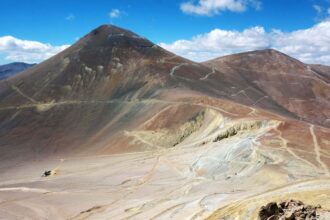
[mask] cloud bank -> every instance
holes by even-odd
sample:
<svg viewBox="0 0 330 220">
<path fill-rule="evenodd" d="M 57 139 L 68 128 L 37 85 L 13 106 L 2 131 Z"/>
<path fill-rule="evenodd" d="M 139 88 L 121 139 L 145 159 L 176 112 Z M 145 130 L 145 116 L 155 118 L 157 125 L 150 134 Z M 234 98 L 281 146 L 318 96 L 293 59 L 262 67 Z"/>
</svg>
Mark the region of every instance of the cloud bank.
<svg viewBox="0 0 330 220">
<path fill-rule="evenodd" d="M 43 43 L 36 41 L 32 41 L 19 39 L 12 36 L 4 36 L 0 38 L 0 53 L 5 54 L 5 59 L 9 61 L 18 61 L 32 63 L 37 63 L 42 61 L 56 54 L 69 47 L 69 45 L 55 46 L 48 44 Z"/>
<path fill-rule="evenodd" d="M 214 29 L 207 33 L 201 34 L 189 39 L 183 39 L 175 41 L 171 43 L 159 43 L 160 46 L 170 51 L 187 58 L 196 61 L 203 61 L 230 54 L 260 49 L 273 48 L 278 50 L 307 63 L 316 63 L 330 65 L 330 20 L 327 19 L 309 28 L 287 32 L 276 30 L 266 31 L 264 27 L 258 26 L 253 27 L 240 31 L 234 30 Z M 40 62 L 60 52 L 70 45 L 66 45 L 56 46 L 49 44 L 36 41 L 24 40 L 16 38 L 12 36 L 4 36 L 0 38 L 0 55 L 5 55 L 5 59 L 9 62 L 20 61 L 31 63 Z"/>
<path fill-rule="evenodd" d="M 159 43 L 160 46 L 170 51 L 187 58 L 197 61 L 203 61 L 221 56 L 247 51 L 269 48 L 273 48 L 278 50 L 307 63 L 317 63 L 330 65 L 330 20 L 325 20 L 309 28 L 288 32 L 284 32 L 280 30 L 274 30 L 267 32 L 263 27 L 258 26 L 246 29 L 242 31 L 231 30 L 215 29 L 209 32 L 195 36 L 191 39 L 188 40 L 182 39 L 169 44 L 165 43 Z"/>
<path fill-rule="evenodd" d="M 191 1 L 186 2 L 182 3 L 180 7 L 183 12 L 188 14 L 192 14 L 204 16 L 212 16 L 218 14 L 223 11 L 241 12 L 246 11 L 248 7 L 252 7 L 256 9 L 260 9 L 262 3 L 258 0 L 199 0 L 197 4 L 195 2 Z"/>
</svg>

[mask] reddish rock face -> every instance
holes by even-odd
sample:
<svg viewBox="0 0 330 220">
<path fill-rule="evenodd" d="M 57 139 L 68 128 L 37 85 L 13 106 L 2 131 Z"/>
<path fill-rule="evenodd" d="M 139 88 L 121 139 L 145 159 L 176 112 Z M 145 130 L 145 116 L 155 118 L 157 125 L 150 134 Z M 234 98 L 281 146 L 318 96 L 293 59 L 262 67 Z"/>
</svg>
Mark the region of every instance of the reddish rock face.
<svg viewBox="0 0 330 220">
<path fill-rule="evenodd" d="M 330 75 L 330 71 L 329 67 L 318 65 L 309 65 L 303 63 L 275 50 L 264 50 L 232 55 L 219 58 L 203 63 L 209 67 L 213 67 L 238 80 L 244 80 L 252 87 L 257 88 L 264 93 L 267 99 L 272 99 L 279 105 L 296 115 L 300 119 L 311 123 L 315 123 L 326 127 L 330 126 L 329 122 L 330 114 L 330 89 L 329 85 Z M 257 105 L 261 105 L 264 100 L 260 100 Z"/>
<path fill-rule="evenodd" d="M 1 107 L 0 118 L 0 134 L 3 138 L 3 145 L 7 147 L 16 146 L 21 150 L 38 149 L 42 154 L 55 153 L 84 152 L 82 145 L 91 140 L 104 143 L 108 141 L 112 142 L 112 136 L 129 124 L 135 124 L 138 117 L 153 106 L 145 103 L 150 99 L 158 99 L 163 92 L 180 89 L 186 91 L 184 97 L 190 98 L 192 92 L 209 97 L 231 100 L 235 102 L 252 106 L 259 106 L 283 115 L 295 118 L 296 116 L 270 98 L 265 98 L 264 92 L 244 79 L 236 78 L 212 68 L 179 57 L 161 48 L 149 41 L 129 31 L 113 26 L 103 25 L 89 33 L 68 49 L 46 61 L 18 75 L 0 83 L 0 103 Z M 104 137 L 97 138 L 100 134 L 105 128 Z M 174 96 L 180 95 L 174 92 Z"/>
<path fill-rule="evenodd" d="M 14 218 L 11 213 L 26 212 L 34 219 L 82 219 L 87 217 L 105 219 L 131 218 L 150 219 L 157 217 L 183 219 L 189 216 L 193 219 L 215 218 L 240 219 L 254 219 L 260 207 L 275 197 L 288 199 L 292 196 L 306 199 L 308 204 L 323 203 L 325 208 L 330 208 L 323 196 L 330 194 L 329 171 L 330 162 L 329 99 L 329 67 L 317 65 L 307 65 L 274 50 L 256 51 L 219 58 L 202 64 L 193 62 L 166 51 L 146 39 L 126 30 L 113 26 L 103 25 L 89 33 L 68 49 L 44 62 L 6 80 L 0 81 L 0 161 L 0 196 L 5 204 L 6 219 Z M 24 198 L 23 193 L 44 193 L 39 196 L 31 196 L 33 201 Z M 38 178 L 45 170 L 51 174 L 45 178 Z"/>
</svg>

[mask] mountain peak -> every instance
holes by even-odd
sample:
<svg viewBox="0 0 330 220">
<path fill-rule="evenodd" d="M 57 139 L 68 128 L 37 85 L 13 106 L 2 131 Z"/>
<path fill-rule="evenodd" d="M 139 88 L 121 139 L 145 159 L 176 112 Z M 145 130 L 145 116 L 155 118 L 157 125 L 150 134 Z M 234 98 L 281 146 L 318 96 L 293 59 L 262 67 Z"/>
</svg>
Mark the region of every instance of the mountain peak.
<svg viewBox="0 0 330 220">
<path fill-rule="evenodd" d="M 112 25 L 108 24 L 103 24 L 93 30 L 89 33 L 90 35 L 107 34 L 119 34 L 128 36 L 137 35 L 130 31 L 119 27 L 117 26 Z"/>
<path fill-rule="evenodd" d="M 253 52 L 267 53 L 273 54 L 271 53 L 275 54 L 280 53 L 278 54 L 283 54 L 283 53 L 275 49 L 271 48 L 266 48 L 268 49 L 257 50 Z"/>
<path fill-rule="evenodd" d="M 290 57 L 287 55 L 283 53 L 282 52 L 272 48 L 268 48 L 266 49 L 258 50 L 246 52 L 245 53 L 241 53 L 242 55 L 245 54 L 256 54 L 264 56 L 270 56 L 274 57 L 275 56 L 283 56 L 287 58 L 291 58 L 292 60 L 292 57 Z"/>
<path fill-rule="evenodd" d="M 216 58 L 203 63 L 212 63 L 216 62 L 232 64 L 235 63 L 235 65 L 248 67 L 249 66 L 261 65 L 261 67 L 269 67 L 276 68 L 281 67 L 286 68 L 290 67 L 295 68 L 303 68 L 306 66 L 302 62 L 279 51 L 271 48 L 265 49 L 245 52 L 234 54 Z"/>
<path fill-rule="evenodd" d="M 100 26 L 93 30 L 82 38 L 78 43 L 79 44 L 94 46 L 110 47 L 114 46 L 121 47 L 151 47 L 155 45 L 155 44 L 145 38 L 134 33 L 128 30 L 112 25 L 105 24 Z"/>
<path fill-rule="evenodd" d="M 264 49 L 258 50 L 250 51 L 234 54 L 226 56 L 225 57 L 242 56 L 261 56 L 266 58 L 273 57 L 284 57 L 288 58 L 293 59 L 293 58 L 275 49 L 271 48 L 266 48 L 268 49 Z M 221 56 L 220 59 L 222 58 Z"/>
</svg>

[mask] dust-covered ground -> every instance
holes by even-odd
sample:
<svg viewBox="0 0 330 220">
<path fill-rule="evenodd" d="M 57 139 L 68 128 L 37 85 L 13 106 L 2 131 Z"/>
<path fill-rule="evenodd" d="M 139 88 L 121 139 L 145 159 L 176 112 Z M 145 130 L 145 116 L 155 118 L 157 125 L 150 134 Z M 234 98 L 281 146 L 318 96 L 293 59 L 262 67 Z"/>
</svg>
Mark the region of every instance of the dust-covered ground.
<svg viewBox="0 0 330 220">
<path fill-rule="evenodd" d="M 197 107 L 191 104 L 168 101 L 167 106 L 134 129 L 122 131 L 122 137 L 130 140 L 129 144 L 143 146 L 145 150 L 138 152 L 124 152 L 113 154 L 87 155 L 41 159 L 26 163 L 19 163 L 9 169 L 2 169 L 0 180 L 0 205 L 1 219 L 206 219 L 257 219 L 259 208 L 269 202 L 296 199 L 301 200 L 308 204 L 316 205 L 320 204 L 324 209 L 330 209 L 330 180 L 329 173 L 330 153 L 328 148 L 329 138 L 327 129 L 292 120 L 285 122 L 279 117 L 269 117 L 269 113 L 242 107 L 236 111 L 246 110 L 245 117 L 235 116 L 235 111 L 227 112 L 229 104 L 222 108 L 223 101 L 212 105 L 199 103 Z M 175 123 L 171 128 L 167 125 L 181 110 L 187 115 L 185 120 Z M 296 132 L 295 128 L 309 137 L 292 138 L 291 134 Z M 41 176 L 45 170 L 52 170 L 51 175 L 46 177 Z"/>
</svg>

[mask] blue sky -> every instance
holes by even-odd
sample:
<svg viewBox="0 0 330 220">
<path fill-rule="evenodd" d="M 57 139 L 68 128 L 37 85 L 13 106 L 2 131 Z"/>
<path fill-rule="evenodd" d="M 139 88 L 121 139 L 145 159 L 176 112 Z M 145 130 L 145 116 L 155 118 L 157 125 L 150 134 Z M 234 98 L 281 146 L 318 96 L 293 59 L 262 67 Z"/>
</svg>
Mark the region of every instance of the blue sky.
<svg viewBox="0 0 330 220">
<path fill-rule="evenodd" d="M 53 54 L 72 44 L 79 38 L 101 24 L 109 23 L 129 29 L 178 54 L 198 61 L 241 51 L 270 47 L 280 48 L 291 55 L 308 62 L 314 62 L 330 64 L 330 60 L 327 56 L 330 50 L 322 54 L 308 54 L 304 57 L 297 57 L 301 52 L 300 46 L 306 44 L 306 41 L 295 47 L 291 54 L 289 46 L 278 42 L 279 36 L 273 37 L 275 30 L 287 35 L 288 40 L 297 31 L 305 31 L 304 35 L 314 27 L 323 23 L 327 24 L 330 13 L 330 0 L 197 0 L 193 1 L 185 0 L 122 0 L 118 1 L 108 0 L 96 0 L 92 1 L 82 0 L 2 0 L 0 10 L 0 64 L 16 61 L 39 62 Z M 204 48 L 196 49 L 196 38 L 209 42 Z M 244 45 L 236 40 L 248 38 L 247 43 L 252 42 L 252 46 Z M 228 43 L 229 35 L 233 35 L 234 41 Z M 324 49 L 325 45 L 321 48 L 315 48 L 315 51 Z M 325 26 L 316 31 L 325 31 Z M 327 39 L 322 39 L 324 44 L 328 43 Z M 213 38 L 217 38 L 217 42 L 211 42 Z M 251 35 L 256 37 L 251 42 Z M 257 44 L 256 41 L 262 41 L 262 44 Z M 321 32 L 320 35 L 330 34 Z M 245 34 L 249 29 L 251 33 Z M 322 56 L 321 60 L 316 57 Z M 286 41 L 286 38 L 280 40 Z"/>
</svg>

